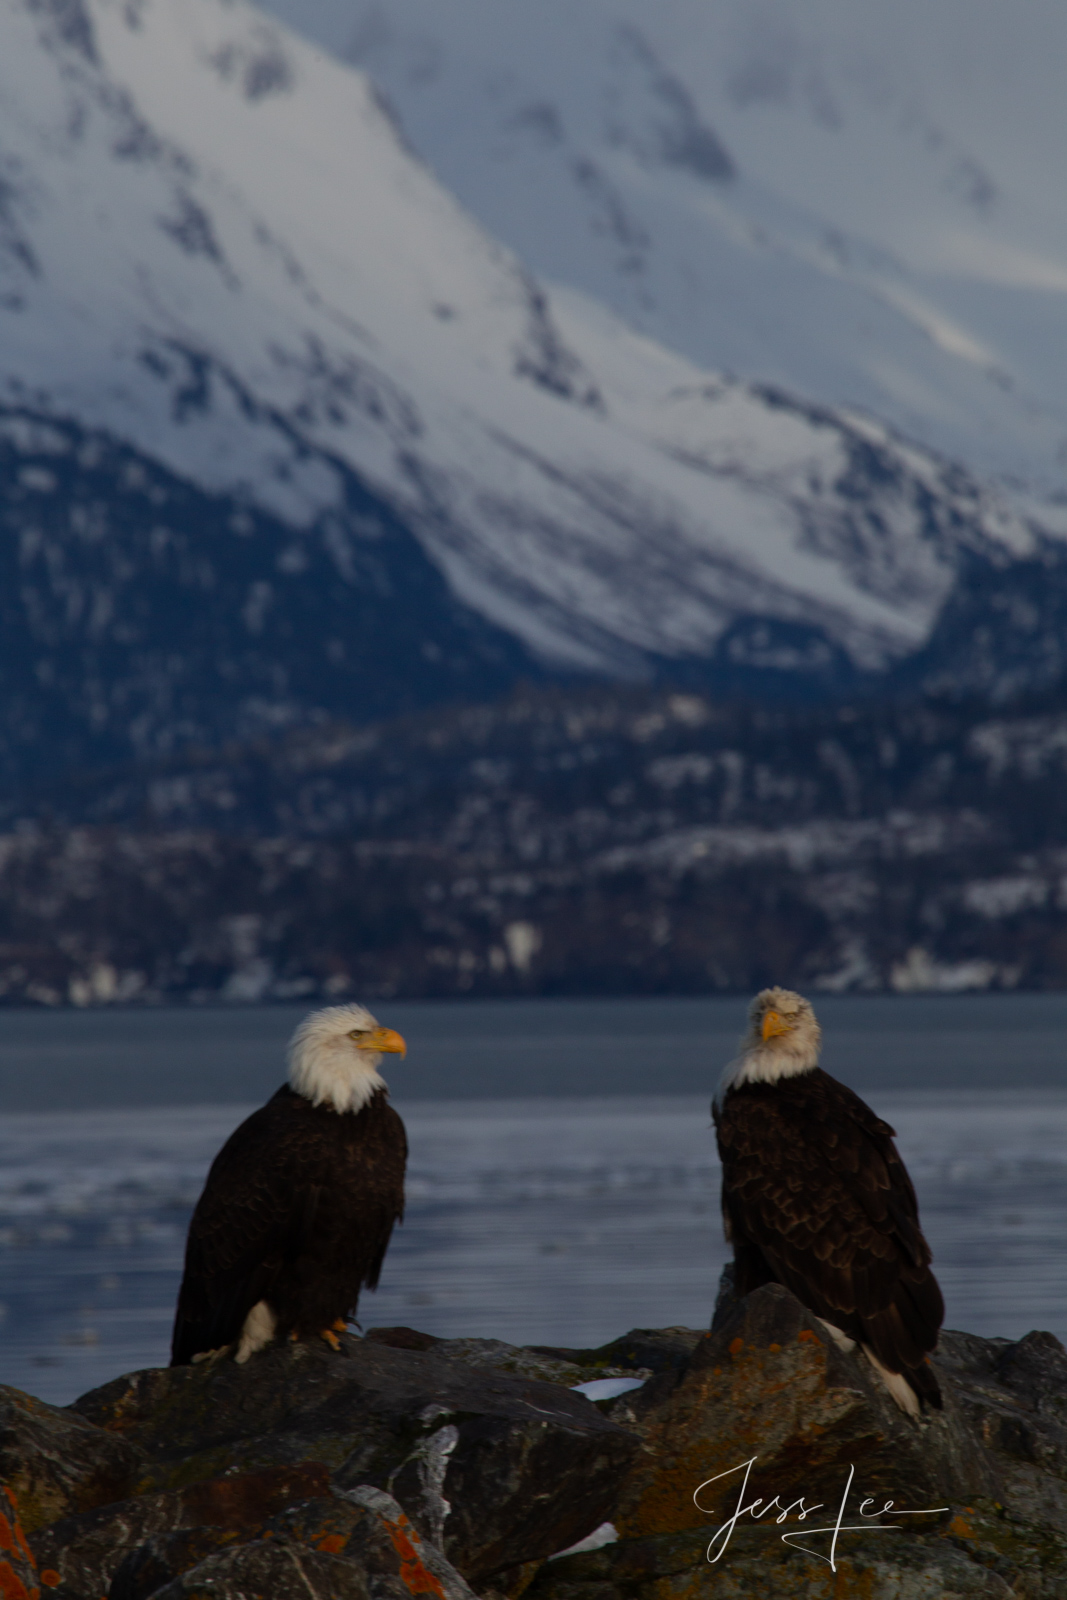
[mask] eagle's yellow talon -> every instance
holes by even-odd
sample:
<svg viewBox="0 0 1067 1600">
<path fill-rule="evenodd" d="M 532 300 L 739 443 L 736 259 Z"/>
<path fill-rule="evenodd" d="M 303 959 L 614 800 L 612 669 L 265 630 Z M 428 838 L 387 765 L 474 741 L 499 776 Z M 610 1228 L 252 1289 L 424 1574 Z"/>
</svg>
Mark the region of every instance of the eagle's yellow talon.
<svg viewBox="0 0 1067 1600">
<path fill-rule="evenodd" d="M 339 1352 L 341 1347 L 336 1334 L 332 1328 L 321 1330 L 321 1336 L 331 1347 L 335 1352 Z"/>
<path fill-rule="evenodd" d="M 331 1326 L 334 1331 L 340 1334 L 348 1332 L 348 1327 L 347 1322 L 343 1319 L 339 1318 L 334 1320 Z"/>
</svg>

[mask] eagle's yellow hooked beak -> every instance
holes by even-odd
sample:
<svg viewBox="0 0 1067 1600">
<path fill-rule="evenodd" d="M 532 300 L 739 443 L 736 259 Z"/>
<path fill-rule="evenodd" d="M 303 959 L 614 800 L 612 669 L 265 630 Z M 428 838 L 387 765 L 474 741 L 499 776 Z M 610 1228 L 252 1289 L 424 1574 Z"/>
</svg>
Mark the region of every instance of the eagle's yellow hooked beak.
<svg viewBox="0 0 1067 1600">
<path fill-rule="evenodd" d="M 765 1042 L 773 1037 L 786 1034 L 791 1031 L 792 1025 L 784 1020 L 778 1013 L 772 1010 L 767 1012 L 764 1016 L 762 1024 L 762 1037 Z"/>
<path fill-rule="evenodd" d="M 380 1027 L 369 1032 L 361 1043 L 361 1048 L 377 1051 L 383 1053 L 397 1053 L 406 1058 L 406 1043 L 402 1036 L 395 1031 L 388 1028 Z"/>
</svg>

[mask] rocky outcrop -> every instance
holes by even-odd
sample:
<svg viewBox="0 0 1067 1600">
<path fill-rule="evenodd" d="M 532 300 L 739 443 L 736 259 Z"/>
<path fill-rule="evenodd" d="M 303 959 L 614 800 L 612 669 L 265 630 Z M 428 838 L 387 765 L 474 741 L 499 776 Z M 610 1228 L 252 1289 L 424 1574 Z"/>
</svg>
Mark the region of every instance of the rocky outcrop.
<svg viewBox="0 0 1067 1600">
<path fill-rule="evenodd" d="M 233 1470 L 252 1471 L 316 1460 L 327 1467 L 341 1490 L 369 1483 L 395 1494 L 417 1527 L 464 1572 L 481 1578 L 499 1569 L 543 1558 L 580 1538 L 609 1513 L 622 1477 L 638 1449 L 632 1433 L 606 1419 L 584 1398 L 555 1383 L 494 1370 L 480 1371 L 428 1351 L 403 1350 L 344 1336 L 340 1358 L 323 1343 L 272 1347 L 244 1368 L 226 1359 L 183 1368 L 151 1370 L 117 1380 L 75 1402 L 78 1415 L 134 1444 L 147 1460 L 141 1487 L 163 1490 Z"/>
<path fill-rule="evenodd" d="M 57 1575 L 51 1586 L 60 1600 L 82 1595 L 104 1595 L 126 1551 L 134 1551 L 149 1541 L 192 1530 L 202 1539 L 205 1555 L 220 1543 L 231 1543 L 241 1536 L 252 1538 L 269 1518 L 295 1501 L 330 1493 L 330 1478 L 325 1466 L 306 1462 L 295 1468 L 275 1468 L 256 1473 L 236 1474 L 159 1493 L 144 1493 L 55 1522 L 35 1535 L 34 1546 L 40 1567 Z"/>
<path fill-rule="evenodd" d="M 370 1592 L 360 1567 L 352 1561 L 282 1540 L 268 1542 L 258 1540 L 215 1553 L 151 1593 L 160 1600 L 253 1600 L 346 1600 L 370 1600 Z"/>
<path fill-rule="evenodd" d="M 646 1449 L 617 1504 L 615 1521 L 621 1532 L 634 1536 L 675 1532 L 722 1522 L 732 1513 L 739 1487 L 738 1463 L 757 1455 L 755 1474 L 762 1486 L 770 1473 L 779 1494 L 799 1484 L 809 1503 L 836 1504 L 851 1464 L 868 1494 L 894 1497 L 898 1506 L 927 1507 L 945 1499 L 996 1493 L 997 1481 L 985 1453 L 975 1453 L 954 1389 L 946 1393 L 944 1411 L 927 1413 L 919 1427 L 899 1409 L 867 1360 L 842 1351 L 821 1323 L 785 1289 L 772 1283 L 741 1301 L 715 1332 L 698 1344 L 686 1369 L 648 1384 L 624 1410 L 643 1434 Z M 693 1491 L 708 1483 L 695 1504 Z"/>
<path fill-rule="evenodd" d="M 126 1556 L 111 1581 L 109 1600 L 148 1600 L 152 1596 L 213 1594 L 246 1588 L 285 1600 L 302 1600 L 411 1600 L 412 1595 L 429 1595 L 441 1600 L 475 1600 L 466 1583 L 435 1548 L 422 1539 L 394 1499 L 381 1491 L 365 1488 L 344 1494 L 330 1490 L 320 1498 L 297 1502 L 243 1537 L 228 1528 L 189 1528 L 154 1536 Z"/>
<path fill-rule="evenodd" d="M 129 1491 L 144 1465 L 141 1452 L 133 1441 L 88 1425 L 76 1412 L 51 1406 L 20 1391 L 0 1385 L 0 1481 L 14 1498 L 22 1526 L 28 1533 L 65 1515 L 120 1499 Z"/>
<path fill-rule="evenodd" d="M 613 1519 L 621 1538 L 608 1546 L 548 1563 L 537 1575 L 526 1600 L 587 1600 L 610 1593 L 631 1600 L 720 1596 L 747 1600 L 858 1597 L 868 1600 L 955 1600 L 973 1596 L 1059 1600 L 1067 1593 L 1067 1350 L 1050 1334 L 1032 1333 L 1018 1343 L 943 1332 L 935 1362 L 945 1407 L 914 1422 L 898 1410 L 862 1353 L 844 1353 L 821 1324 L 782 1287 L 770 1284 L 737 1303 L 728 1294 L 712 1332 L 701 1339 L 684 1369 L 666 1372 L 605 1408 L 611 1417 L 640 1435 L 644 1447 L 620 1492 Z M 842 1530 L 833 1544 L 839 1512 Z"/>
<path fill-rule="evenodd" d="M 713 1330 L 636 1330 L 602 1349 L 514 1348 L 492 1340 L 439 1340 L 403 1327 L 343 1341 L 341 1355 L 315 1345 L 270 1347 L 240 1369 L 227 1358 L 189 1368 L 132 1373 L 60 1410 L 8 1392 L 11 1407 L 35 1421 L 43 1458 L 35 1477 L 30 1433 L 6 1457 L 25 1484 L 52 1483 L 60 1429 L 68 1450 L 58 1516 L 18 1533 L 14 1498 L 0 1524 L 0 1594 L 52 1593 L 60 1600 L 237 1600 L 252 1593 L 305 1600 L 472 1600 L 472 1593 L 495 1600 L 800 1600 L 1060 1600 L 1067 1591 L 1067 1351 L 1048 1333 L 1013 1342 L 945 1332 L 934 1360 L 945 1406 L 914 1421 L 898 1410 L 862 1353 L 846 1352 L 786 1290 L 771 1284 L 740 1301 L 722 1298 Z M 113 1499 L 77 1505 L 77 1496 L 107 1494 L 100 1462 L 122 1465 Z M 572 1386 L 629 1374 L 630 1387 L 598 1386 L 596 1404 Z"/>
</svg>

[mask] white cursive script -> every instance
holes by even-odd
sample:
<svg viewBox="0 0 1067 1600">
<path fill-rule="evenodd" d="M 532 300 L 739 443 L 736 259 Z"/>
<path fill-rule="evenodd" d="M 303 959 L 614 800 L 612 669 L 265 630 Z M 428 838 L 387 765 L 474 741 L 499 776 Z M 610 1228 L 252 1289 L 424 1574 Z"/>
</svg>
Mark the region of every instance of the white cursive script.
<svg viewBox="0 0 1067 1600">
<path fill-rule="evenodd" d="M 858 1514 L 866 1520 L 858 1524 L 846 1525 L 844 1519 L 856 1468 L 851 1466 L 834 1525 L 806 1528 L 801 1533 L 790 1532 L 780 1535 L 783 1541 L 828 1564 L 836 1574 L 836 1555 L 839 1536 L 844 1532 L 900 1531 L 902 1524 L 874 1522 L 870 1519 L 890 1514 L 900 1517 L 941 1514 L 951 1508 L 945 1507 L 914 1511 L 897 1511 L 893 1499 L 873 1511 L 865 1510 L 876 1503 L 872 1496 L 861 1501 Z M 693 1500 L 698 1510 L 706 1512 L 710 1509 L 701 1505 L 699 1497 L 703 1490 L 735 1473 L 744 1471 L 737 1507 L 732 1516 L 716 1530 L 707 1548 L 707 1560 L 715 1564 L 724 1554 L 739 1520 L 747 1515 L 757 1522 L 778 1508 L 774 1520 L 779 1526 L 793 1513 L 801 1523 L 814 1512 L 823 1508 L 823 1502 L 808 1506 L 803 1496 L 783 1506 L 778 1495 L 766 1501 L 761 1497 L 744 1504 L 749 1478 L 758 1457 L 754 1457 L 706 1480 L 694 1491 Z M 828 1556 L 800 1542 L 801 1537 L 807 1538 L 820 1534 L 832 1535 Z"/>
</svg>

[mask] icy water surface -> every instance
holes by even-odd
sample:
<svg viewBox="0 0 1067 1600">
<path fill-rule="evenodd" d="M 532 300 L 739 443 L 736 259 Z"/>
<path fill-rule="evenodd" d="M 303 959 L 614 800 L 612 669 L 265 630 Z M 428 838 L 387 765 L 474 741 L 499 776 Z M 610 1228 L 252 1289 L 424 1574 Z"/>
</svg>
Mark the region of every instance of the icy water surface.
<svg viewBox="0 0 1067 1600">
<path fill-rule="evenodd" d="M 412 1148 L 407 1221 L 394 1237 L 380 1290 L 362 1303 L 364 1325 L 405 1323 L 442 1335 L 480 1334 L 518 1342 L 596 1344 L 636 1326 L 707 1325 L 725 1251 L 717 1208 L 718 1170 L 704 1097 L 416 1102 L 404 1108 Z M 61 1403 L 123 1371 L 165 1362 L 185 1228 L 210 1157 L 246 1108 L 208 1108 L 12 1116 L 0 1143 L 0 1380 Z M 915 1181 L 953 1326 L 1012 1337 L 1039 1326 L 1067 1336 L 1067 1091 L 885 1092 L 869 1098 L 894 1123 Z"/>
<path fill-rule="evenodd" d="M 382 1018 L 409 1038 L 409 1059 L 387 1063 L 395 1101 L 408 1124 L 411 1152 L 407 1222 L 394 1238 L 378 1294 L 364 1297 L 364 1325 L 404 1322 L 437 1334 L 493 1336 L 517 1342 L 596 1344 L 638 1325 L 707 1324 L 724 1255 L 708 1099 L 744 1018 L 744 1002 L 695 1000 L 379 1006 Z M 187 1222 L 211 1158 L 235 1124 L 281 1082 L 283 1046 L 301 1011 L 253 1007 L 226 1012 L 0 1013 L 0 1380 L 62 1402 L 124 1371 L 165 1361 Z M 898 1129 L 946 1295 L 949 1325 L 1013 1337 L 1040 1326 L 1067 1338 L 1067 997 L 819 1000 L 828 1068 L 857 1087 Z"/>
</svg>

